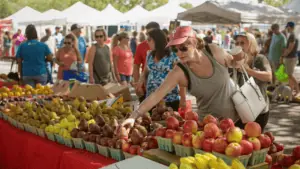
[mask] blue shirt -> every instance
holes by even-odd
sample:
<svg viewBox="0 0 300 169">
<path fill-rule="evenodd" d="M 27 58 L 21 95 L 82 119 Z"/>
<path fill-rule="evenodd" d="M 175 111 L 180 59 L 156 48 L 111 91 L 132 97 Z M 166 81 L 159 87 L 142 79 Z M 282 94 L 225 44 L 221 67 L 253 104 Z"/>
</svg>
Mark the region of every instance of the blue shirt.
<svg viewBox="0 0 300 169">
<path fill-rule="evenodd" d="M 80 37 L 77 38 L 78 42 L 78 49 L 80 53 L 82 60 L 84 61 L 85 56 L 86 52 L 86 43 L 84 38 L 80 36 Z M 62 39 L 60 45 L 59 49 L 60 48 L 62 48 L 64 44 L 64 39 Z M 82 63 L 84 63 L 83 61 Z"/>
<path fill-rule="evenodd" d="M 22 60 L 22 72 L 23 76 L 37 76 L 41 75 L 46 74 L 46 56 L 52 54 L 48 46 L 44 43 L 40 42 L 37 40 L 27 40 L 27 41 L 23 43 L 20 45 L 16 55 L 16 58 L 21 58 Z"/>
<path fill-rule="evenodd" d="M 154 62 L 154 58 L 152 55 L 148 55 L 147 58 L 147 64 L 149 72 L 147 80 L 146 91 L 146 95 L 147 97 L 157 89 L 163 82 L 167 76 L 169 72 L 173 69 L 175 64 L 178 60 L 178 58 L 175 53 L 171 53 L 171 55 L 167 57 L 163 57 L 160 61 L 156 63 Z M 179 92 L 179 88 L 177 85 L 171 92 L 167 94 L 164 98 L 165 102 L 170 102 L 177 101 L 180 99 Z"/>
</svg>

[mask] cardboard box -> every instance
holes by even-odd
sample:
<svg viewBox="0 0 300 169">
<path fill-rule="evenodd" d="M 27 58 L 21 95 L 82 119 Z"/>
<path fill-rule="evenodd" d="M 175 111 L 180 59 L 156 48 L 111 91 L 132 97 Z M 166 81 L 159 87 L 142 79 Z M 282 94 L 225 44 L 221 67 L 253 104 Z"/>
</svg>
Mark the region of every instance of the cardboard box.
<svg viewBox="0 0 300 169">
<path fill-rule="evenodd" d="M 100 169 L 168 169 L 168 167 L 150 160 L 140 156 L 136 156 L 113 164 L 106 167 Z"/>
<path fill-rule="evenodd" d="M 70 85 L 69 81 L 65 81 L 61 80 L 59 81 L 57 81 L 52 87 L 52 89 L 55 95 L 65 95 L 69 94 L 70 90 Z"/>
<path fill-rule="evenodd" d="M 85 98 L 89 100 L 104 100 L 112 97 L 101 85 L 93 84 L 83 84 L 79 82 L 75 82 L 75 83 L 69 94 L 70 97 L 77 97 L 82 96 Z"/>
<path fill-rule="evenodd" d="M 132 99 L 130 91 L 128 86 L 121 85 L 117 83 L 108 83 L 108 84 L 104 86 L 104 89 L 108 90 L 106 91 L 108 92 L 117 97 L 117 96 L 121 96 L 122 95 L 124 99 L 125 102 L 131 101 Z"/>
</svg>

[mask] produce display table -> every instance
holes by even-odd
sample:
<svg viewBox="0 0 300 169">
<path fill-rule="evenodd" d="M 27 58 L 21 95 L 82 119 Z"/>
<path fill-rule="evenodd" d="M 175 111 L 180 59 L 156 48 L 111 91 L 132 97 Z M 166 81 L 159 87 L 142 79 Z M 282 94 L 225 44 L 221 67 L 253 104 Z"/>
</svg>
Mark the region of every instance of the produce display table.
<svg viewBox="0 0 300 169">
<path fill-rule="evenodd" d="M 98 154 L 91 153 L 83 150 L 73 149 L 67 147 L 40 137 L 30 133 L 18 129 L 10 125 L 7 121 L 0 120 L 0 168 L 7 169 L 72 169 L 98 169 L 116 162 L 115 160 L 102 156 Z"/>
</svg>

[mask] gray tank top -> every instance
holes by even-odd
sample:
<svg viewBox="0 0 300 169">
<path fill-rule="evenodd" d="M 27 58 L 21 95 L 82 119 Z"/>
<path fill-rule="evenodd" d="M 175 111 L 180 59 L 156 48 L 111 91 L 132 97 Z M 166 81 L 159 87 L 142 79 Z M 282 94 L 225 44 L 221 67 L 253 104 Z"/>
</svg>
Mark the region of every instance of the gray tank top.
<svg viewBox="0 0 300 169">
<path fill-rule="evenodd" d="M 103 47 L 101 47 L 97 44 L 95 44 L 96 50 L 93 65 L 94 78 L 96 82 L 96 79 L 101 79 L 99 78 L 104 77 L 108 75 L 111 71 L 111 70 L 110 51 L 108 46 L 106 45 Z"/>
<path fill-rule="evenodd" d="M 206 50 L 202 50 L 211 62 L 213 67 L 213 73 L 211 77 L 205 78 L 198 77 L 188 66 L 178 62 L 178 65 L 184 72 L 187 77 L 189 85 L 189 93 L 196 97 L 197 101 L 198 113 L 201 118 L 208 114 L 212 114 L 214 116 L 219 118 L 222 117 L 226 118 L 230 118 L 235 121 L 239 119 L 238 115 L 235 110 L 234 105 L 231 99 L 231 95 L 232 95 L 234 91 L 234 87 L 232 85 L 230 81 L 230 77 L 227 68 L 216 61 L 211 54 L 210 49 L 206 45 Z"/>
</svg>

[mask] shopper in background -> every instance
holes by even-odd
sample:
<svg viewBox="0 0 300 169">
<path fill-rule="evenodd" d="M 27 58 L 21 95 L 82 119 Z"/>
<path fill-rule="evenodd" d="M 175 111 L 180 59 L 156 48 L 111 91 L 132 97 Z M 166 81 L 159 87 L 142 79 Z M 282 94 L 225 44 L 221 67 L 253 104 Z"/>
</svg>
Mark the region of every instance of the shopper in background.
<svg viewBox="0 0 300 169">
<path fill-rule="evenodd" d="M 103 86 L 112 81 L 113 77 L 113 67 L 111 57 L 111 52 L 109 48 L 105 43 L 107 39 L 107 37 L 106 33 L 104 29 L 97 29 L 94 34 L 95 39 L 97 43 L 91 46 L 91 47 L 88 52 L 89 74 L 90 78 L 89 82 L 92 83 L 99 84 L 103 85 Z"/>
<path fill-rule="evenodd" d="M 208 30 L 206 36 L 205 38 L 204 36 L 204 41 L 206 45 L 209 44 L 211 44 L 213 42 L 213 38 L 212 31 L 210 30 Z"/>
<path fill-rule="evenodd" d="M 146 62 L 146 58 L 147 54 L 150 49 L 148 42 L 145 40 L 137 46 L 136 53 L 134 57 L 133 74 L 134 86 L 139 81 L 141 70 L 143 73 L 145 66 Z M 160 27 L 158 23 L 154 22 L 151 22 L 146 25 L 146 32 L 148 32 L 153 29 L 160 29 Z M 141 102 L 143 101 L 145 97 L 144 92 L 145 94 L 145 87 L 143 91 L 143 92 L 138 93 L 140 92 L 135 93 L 139 96 L 139 101 Z"/>
<path fill-rule="evenodd" d="M 274 85 L 276 81 L 274 74 L 279 67 L 281 62 L 280 59 L 283 53 L 286 46 L 286 39 L 284 35 L 280 32 L 279 25 L 277 24 L 273 24 L 271 27 L 271 29 L 273 33 L 271 42 L 269 50 L 268 57 L 270 64 L 272 68 L 273 74 L 273 79 L 272 81 Z"/>
<path fill-rule="evenodd" d="M 129 46 L 129 37 L 128 33 L 124 32 L 121 32 L 121 33 L 114 35 L 112 39 L 112 43 L 111 45 L 113 57 L 113 62 L 115 75 L 117 80 L 123 85 L 127 85 L 131 82 L 131 78 L 133 70 L 133 55 Z"/>
<path fill-rule="evenodd" d="M 265 55 L 265 56 L 269 56 L 268 55 L 270 49 L 270 45 L 272 40 L 273 33 L 272 30 L 268 30 L 267 36 L 267 40 L 265 42 L 263 46 L 263 49 L 261 53 Z"/>
<path fill-rule="evenodd" d="M 299 88 L 298 82 L 293 74 L 297 63 L 297 56 L 298 40 L 296 37 L 294 32 L 295 24 L 294 22 L 288 22 L 286 26 L 286 29 L 289 35 L 288 38 L 287 42 L 287 46 L 283 54 L 282 53 L 283 62 L 285 66 L 287 75 L 288 73 L 289 81 L 289 85 L 293 91 L 294 89 L 295 91 L 294 95 L 297 97 L 300 97 Z"/>
<path fill-rule="evenodd" d="M 56 52 L 56 44 L 55 37 L 53 37 L 50 29 L 48 28 L 46 29 L 45 30 L 46 35 L 43 38 L 42 37 L 40 41 L 46 44 L 54 55 Z M 47 61 L 47 72 L 48 78 L 47 83 L 53 84 L 52 70 L 53 66 L 53 62 L 51 61 L 52 62 Z"/>
<path fill-rule="evenodd" d="M 12 44 L 12 39 L 11 35 L 9 31 L 6 31 L 3 37 L 3 50 L 2 57 L 5 56 L 10 56 L 10 52 Z"/>
<path fill-rule="evenodd" d="M 18 29 L 17 34 L 16 32 L 13 36 L 13 41 L 15 49 L 15 52 L 17 52 L 19 47 L 22 42 L 26 40 L 25 36 L 23 35 L 21 29 Z"/>
<path fill-rule="evenodd" d="M 133 30 L 132 37 L 130 40 L 130 47 L 133 54 L 134 55 L 135 55 L 137 44 L 137 33 L 138 32 L 134 31 Z"/>
<path fill-rule="evenodd" d="M 268 121 L 269 117 L 269 98 L 266 92 L 268 83 L 272 81 L 272 72 L 271 67 L 268 60 L 264 55 L 260 55 L 259 52 L 259 46 L 256 39 L 253 34 L 249 33 L 240 33 L 236 38 L 235 45 L 238 46 L 242 47 L 244 53 L 245 53 L 246 57 L 244 67 L 246 71 L 249 76 L 254 78 L 256 82 L 256 83 L 259 87 L 262 94 L 267 104 L 267 106 L 266 107 L 256 119 L 255 121 L 260 124 L 260 125 L 263 130 Z M 241 86 L 245 83 L 243 76 L 244 76 L 241 72 L 237 72 L 237 81 L 240 87 Z M 235 125 L 241 128 L 244 128 L 244 125 L 240 119 Z"/>
<path fill-rule="evenodd" d="M 53 54 L 51 52 L 48 46 L 44 43 L 38 41 L 38 38 L 36 29 L 34 25 L 29 25 L 26 27 L 25 34 L 27 39 L 28 40 L 20 45 L 16 55 L 17 60 L 18 64 L 18 70 L 20 77 L 22 77 L 24 85 L 25 84 L 27 84 L 33 86 L 31 87 L 35 87 L 35 85 L 39 83 L 46 86 L 47 80 L 46 60 L 47 61 L 52 61 Z"/>
<path fill-rule="evenodd" d="M 141 28 L 141 30 L 138 35 L 138 42 L 141 43 L 145 41 L 146 39 L 146 30 L 144 24 Z"/>
<path fill-rule="evenodd" d="M 77 40 L 74 34 L 71 33 L 64 37 L 64 43 L 63 47 L 58 50 L 56 54 L 56 56 L 55 63 L 59 65 L 57 79 L 59 80 L 63 80 L 63 72 L 66 70 L 70 70 L 72 64 L 74 63 L 81 64 L 82 60 L 80 53 L 77 47 L 78 46 L 76 40 L 77 42 Z"/>
<path fill-rule="evenodd" d="M 55 29 L 54 38 L 55 36 L 56 47 L 57 49 L 60 48 L 60 44 L 63 38 L 63 35 L 62 34 L 59 26 L 56 26 Z"/>
</svg>

